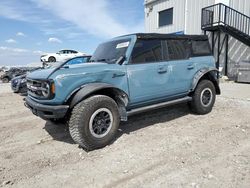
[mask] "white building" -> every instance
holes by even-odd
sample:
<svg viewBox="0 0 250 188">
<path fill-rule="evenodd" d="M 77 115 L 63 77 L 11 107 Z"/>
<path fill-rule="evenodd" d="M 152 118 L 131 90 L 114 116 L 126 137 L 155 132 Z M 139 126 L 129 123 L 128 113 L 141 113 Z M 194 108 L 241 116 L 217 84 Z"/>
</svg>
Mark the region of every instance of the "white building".
<svg viewBox="0 0 250 188">
<path fill-rule="evenodd" d="M 194 34 L 201 34 L 205 33 L 209 35 L 214 54 L 217 60 L 218 66 L 223 67 L 223 73 L 227 74 L 232 77 L 234 76 L 234 71 L 235 63 L 242 61 L 250 61 L 250 0 L 145 0 L 145 24 L 146 32 L 167 33 Z M 227 28 L 231 29 L 235 28 L 240 32 L 237 36 L 232 30 L 228 31 Z M 225 5 L 212 6 L 222 2 Z M 209 6 L 213 7 L 202 9 Z M 247 38 L 242 38 L 241 36 L 245 36 Z M 202 23 L 203 25 L 203 31 L 202 28 Z"/>
</svg>

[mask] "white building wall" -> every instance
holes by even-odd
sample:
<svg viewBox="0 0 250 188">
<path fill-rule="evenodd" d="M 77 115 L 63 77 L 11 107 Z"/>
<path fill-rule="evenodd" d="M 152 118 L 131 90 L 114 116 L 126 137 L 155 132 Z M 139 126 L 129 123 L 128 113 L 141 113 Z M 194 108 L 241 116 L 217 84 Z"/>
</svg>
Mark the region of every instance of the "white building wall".
<svg viewBox="0 0 250 188">
<path fill-rule="evenodd" d="M 152 2 L 150 3 L 145 5 L 145 26 L 146 32 L 150 32 L 167 33 L 171 33 L 175 32 L 184 31 L 184 27 L 185 19 L 184 15 L 185 13 L 185 0 L 155 0 L 157 1 L 152 0 L 146 2 Z M 173 24 L 168 26 L 158 27 L 158 18 L 159 12 L 167 9 L 172 8 L 173 6 Z M 178 1 L 178 3 L 175 2 Z"/>
<path fill-rule="evenodd" d="M 211 5 L 215 3 L 215 0 L 153 0 L 145 1 L 145 24 L 146 32 L 150 32 L 169 33 L 179 32 L 183 31 L 186 34 L 200 34 L 201 32 L 201 9 L 204 7 Z M 159 17 L 158 19 L 159 12 L 170 8 L 173 8 L 173 24 L 171 25 L 166 26 L 162 27 L 158 27 L 158 23 Z"/>
<path fill-rule="evenodd" d="M 187 0 L 186 15 L 186 22 L 187 28 L 186 26 L 185 34 L 200 34 L 202 33 L 201 26 L 201 9 L 208 6 L 213 5 L 215 2 L 215 0 Z"/>
<path fill-rule="evenodd" d="M 230 4 L 229 5 L 230 7 L 235 9 L 240 12 L 248 16 L 250 16 L 250 0 L 230 0 Z"/>
</svg>

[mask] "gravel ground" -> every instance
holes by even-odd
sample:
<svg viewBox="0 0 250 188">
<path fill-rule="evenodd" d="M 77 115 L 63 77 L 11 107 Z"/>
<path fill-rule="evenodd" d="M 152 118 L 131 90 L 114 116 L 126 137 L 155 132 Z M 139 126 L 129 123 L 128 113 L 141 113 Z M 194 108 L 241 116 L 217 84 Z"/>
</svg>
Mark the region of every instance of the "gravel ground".
<svg viewBox="0 0 250 188">
<path fill-rule="evenodd" d="M 210 114 L 203 116 L 192 115 L 186 105 L 175 106 L 146 113 L 132 117 L 126 123 L 122 123 L 116 140 L 110 145 L 104 148 L 90 152 L 86 152 L 73 143 L 65 125 L 57 125 L 46 122 L 33 115 L 23 104 L 22 96 L 12 93 L 9 84 L 0 84 L 0 187 L 51 187 L 55 188 L 68 187 L 175 187 L 223 187 L 228 188 L 233 187 L 250 188 L 250 85 L 244 84 L 222 84 L 223 94 L 218 97 L 214 109 Z"/>
</svg>

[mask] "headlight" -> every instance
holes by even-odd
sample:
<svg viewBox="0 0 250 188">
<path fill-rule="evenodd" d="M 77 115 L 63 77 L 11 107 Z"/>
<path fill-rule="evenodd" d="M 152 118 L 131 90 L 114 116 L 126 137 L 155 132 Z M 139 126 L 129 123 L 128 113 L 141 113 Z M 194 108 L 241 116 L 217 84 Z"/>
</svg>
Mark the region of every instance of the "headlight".
<svg viewBox="0 0 250 188">
<path fill-rule="evenodd" d="M 48 98 L 50 94 L 50 85 L 47 83 L 42 83 L 42 93 L 43 97 Z"/>
<path fill-rule="evenodd" d="M 35 80 L 29 80 L 28 78 L 27 83 L 27 87 L 30 93 L 31 94 L 35 97 L 41 99 L 52 99 L 54 97 L 55 93 L 55 86 L 53 81 L 51 80 L 47 81 Z"/>
<path fill-rule="evenodd" d="M 21 83 L 25 83 L 26 82 L 26 78 L 25 78 L 21 80 Z"/>
</svg>

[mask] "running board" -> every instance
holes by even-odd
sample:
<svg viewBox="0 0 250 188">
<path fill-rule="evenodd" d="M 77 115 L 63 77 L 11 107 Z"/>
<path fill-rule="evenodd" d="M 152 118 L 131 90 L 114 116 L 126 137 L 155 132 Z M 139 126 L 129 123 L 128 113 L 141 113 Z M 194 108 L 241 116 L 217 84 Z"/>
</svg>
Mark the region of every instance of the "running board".
<svg viewBox="0 0 250 188">
<path fill-rule="evenodd" d="M 127 116 L 135 115 L 136 114 L 151 110 L 160 108 L 173 105 L 181 103 L 184 103 L 192 100 L 192 97 L 187 96 L 187 97 L 182 98 L 178 99 L 165 102 L 156 104 L 143 107 L 134 109 L 132 110 L 127 112 Z"/>
</svg>

